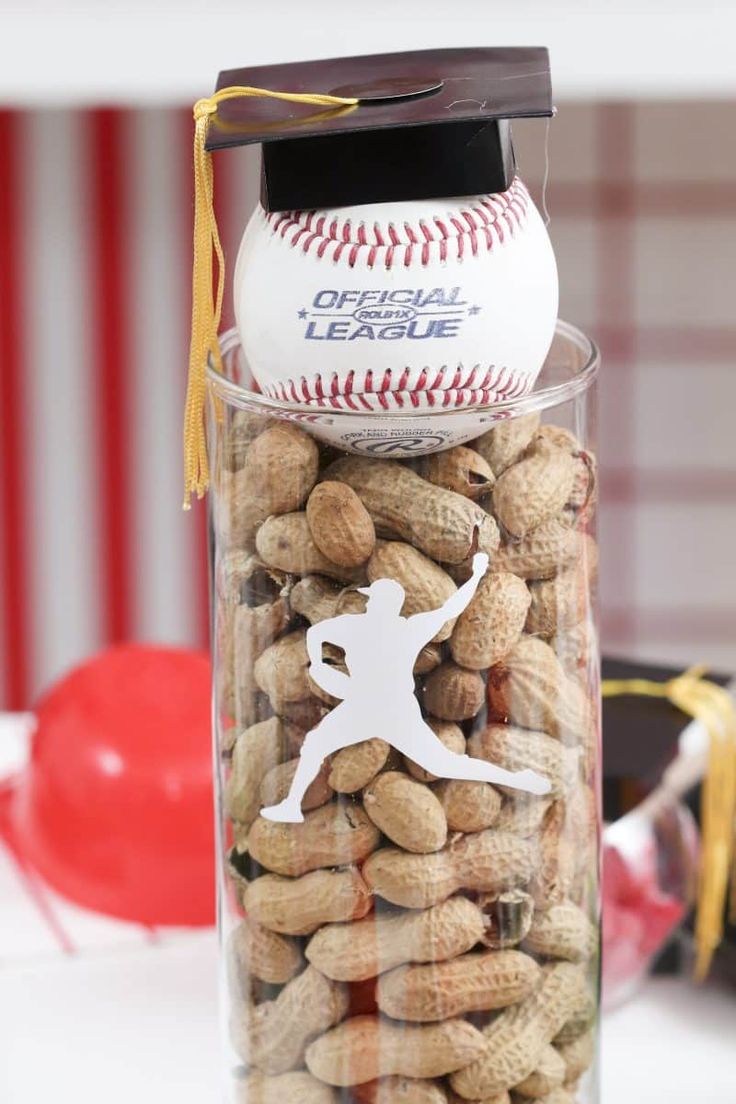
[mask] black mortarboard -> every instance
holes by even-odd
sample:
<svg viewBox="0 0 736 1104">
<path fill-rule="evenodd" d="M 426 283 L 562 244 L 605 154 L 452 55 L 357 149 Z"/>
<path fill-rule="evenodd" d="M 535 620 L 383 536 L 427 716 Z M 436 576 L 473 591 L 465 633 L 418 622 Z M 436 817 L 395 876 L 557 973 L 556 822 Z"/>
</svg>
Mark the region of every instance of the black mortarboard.
<svg viewBox="0 0 736 1104">
<path fill-rule="evenodd" d="M 267 210 L 311 209 L 367 203 L 505 191 L 513 180 L 515 167 L 510 128 L 512 118 L 549 116 L 553 113 L 547 48 L 513 47 L 430 50 L 332 59 L 222 71 L 216 87 L 253 86 L 277 91 L 322 93 L 359 98 L 356 108 L 324 108 L 260 98 L 236 98 L 220 104 L 209 124 L 206 147 L 209 152 L 250 143 L 263 144 L 262 203 Z"/>
</svg>

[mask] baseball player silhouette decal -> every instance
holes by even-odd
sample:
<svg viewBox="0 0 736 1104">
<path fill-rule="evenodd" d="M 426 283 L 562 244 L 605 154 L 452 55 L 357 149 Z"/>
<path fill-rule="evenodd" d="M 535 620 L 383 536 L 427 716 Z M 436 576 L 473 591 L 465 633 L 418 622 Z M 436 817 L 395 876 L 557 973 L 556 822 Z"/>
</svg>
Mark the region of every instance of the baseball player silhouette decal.
<svg viewBox="0 0 736 1104">
<path fill-rule="evenodd" d="M 364 614 L 346 614 L 317 623 L 306 632 L 311 677 L 324 691 L 342 700 L 304 739 L 297 768 L 288 796 L 278 804 L 261 809 L 261 815 L 275 822 L 303 822 L 301 804 L 305 791 L 319 771 L 324 759 L 339 749 L 379 736 L 436 777 L 493 783 L 537 794 L 549 792 L 549 780 L 533 771 L 510 772 L 496 765 L 448 750 L 424 720 L 414 690 L 413 666 L 419 653 L 449 619 L 457 617 L 470 602 L 488 566 L 488 557 L 482 553 L 474 555 L 472 576 L 438 609 L 403 618 L 400 613 L 406 595 L 402 586 L 392 579 L 380 579 L 359 591 L 369 598 Z M 344 649 L 347 674 L 323 662 L 321 649 L 326 642 Z"/>
</svg>

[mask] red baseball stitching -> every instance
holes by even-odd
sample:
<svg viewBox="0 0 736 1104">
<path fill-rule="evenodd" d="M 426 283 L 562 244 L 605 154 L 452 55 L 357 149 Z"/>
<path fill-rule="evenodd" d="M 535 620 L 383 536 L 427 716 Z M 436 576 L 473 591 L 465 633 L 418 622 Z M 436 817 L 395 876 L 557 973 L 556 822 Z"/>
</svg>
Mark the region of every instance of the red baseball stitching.
<svg viewBox="0 0 736 1104">
<path fill-rule="evenodd" d="M 278 234 L 292 248 L 298 247 L 306 255 L 315 247 L 318 259 L 330 252 L 333 263 L 337 263 L 346 251 L 348 267 L 354 268 L 363 257 L 370 270 L 383 260 L 384 266 L 389 270 L 395 263 L 410 267 L 417 257 L 422 267 L 430 266 L 435 249 L 441 261 L 447 261 L 453 247 L 458 260 L 463 260 L 468 243 L 473 256 L 477 256 L 481 246 L 490 251 L 496 243 L 503 245 L 506 237 L 522 227 L 531 201 L 524 185 L 518 177 L 506 192 L 479 198 L 474 206 L 462 209 L 444 219 L 438 215 L 430 221 L 421 218 L 415 226 L 405 221 L 401 227 L 406 240 L 402 240 L 398 228 L 392 223 L 383 229 L 377 222 L 369 229 L 363 221 L 354 226 L 350 217 L 341 220 L 336 214 L 327 225 L 328 216 L 314 211 L 300 212 L 263 213 L 274 234 Z"/>
<path fill-rule="evenodd" d="M 328 384 L 317 374 L 311 381 L 304 376 L 275 382 L 263 388 L 265 394 L 272 399 L 335 409 L 378 410 L 403 409 L 408 402 L 417 409 L 424 401 L 428 407 L 453 408 L 490 404 L 520 397 L 529 391 L 532 382 L 528 376 L 503 366 L 484 369 L 478 364 L 469 370 L 445 365 L 430 376 L 430 369 L 424 368 L 411 388 L 407 389 L 409 369 L 405 368 L 398 373 L 387 368 L 376 382 L 370 369 L 366 373 L 362 391 L 355 391 L 354 373 L 350 372 L 341 389 L 337 374 L 333 373 Z"/>
</svg>

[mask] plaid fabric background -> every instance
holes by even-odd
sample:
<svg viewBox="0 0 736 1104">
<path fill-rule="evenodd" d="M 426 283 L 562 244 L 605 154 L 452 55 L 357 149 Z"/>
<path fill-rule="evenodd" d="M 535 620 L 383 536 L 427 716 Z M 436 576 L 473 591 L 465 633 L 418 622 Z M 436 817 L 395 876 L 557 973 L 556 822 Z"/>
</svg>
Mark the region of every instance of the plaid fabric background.
<svg viewBox="0 0 736 1104">
<path fill-rule="evenodd" d="M 189 307 L 191 200 L 191 126 L 189 108 L 184 109 L 0 112 L 0 411 L 0 707 L 20 709 L 69 665 L 107 642 L 130 638 L 205 645 L 207 634 L 204 510 L 181 514 L 180 435 Z M 609 651 L 682 663 L 701 660 L 736 668 L 736 525 L 732 508 L 736 502 L 736 326 L 732 293 L 736 248 L 736 147 L 731 140 L 731 103 L 563 103 L 551 129 L 548 205 L 562 283 L 561 315 L 590 332 L 603 348 L 600 421 L 603 644 Z M 216 170 L 220 223 L 230 260 L 257 194 L 257 168 L 253 154 L 238 152 L 220 158 Z M 545 127 L 529 123 L 516 129 L 521 173 L 540 200 Z"/>
</svg>

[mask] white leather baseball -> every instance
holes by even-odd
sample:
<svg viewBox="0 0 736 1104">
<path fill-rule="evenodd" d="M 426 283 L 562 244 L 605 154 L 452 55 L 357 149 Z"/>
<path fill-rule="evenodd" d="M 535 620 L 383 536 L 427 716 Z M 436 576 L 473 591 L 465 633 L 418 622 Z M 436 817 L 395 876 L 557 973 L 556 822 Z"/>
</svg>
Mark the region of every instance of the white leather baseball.
<svg viewBox="0 0 736 1104">
<path fill-rule="evenodd" d="M 531 389 L 551 344 L 557 312 L 558 288 L 554 254 L 543 221 L 518 177 L 507 192 L 487 196 L 366 205 L 327 211 L 267 213 L 259 206 L 250 220 L 241 243 L 234 276 L 235 314 L 246 358 L 261 391 L 271 398 L 337 410 L 388 412 L 483 405 L 522 396 Z"/>
</svg>

